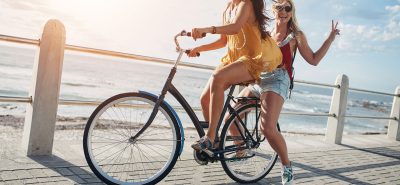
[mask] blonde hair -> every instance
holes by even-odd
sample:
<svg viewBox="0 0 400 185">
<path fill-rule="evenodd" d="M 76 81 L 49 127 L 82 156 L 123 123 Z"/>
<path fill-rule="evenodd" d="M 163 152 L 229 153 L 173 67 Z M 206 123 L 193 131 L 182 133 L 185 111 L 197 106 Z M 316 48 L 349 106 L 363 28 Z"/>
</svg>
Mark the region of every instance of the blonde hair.
<svg viewBox="0 0 400 185">
<path fill-rule="evenodd" d="M 279 2 L 287 1 L 292 7 L 292 16 L 288 23 L 288 27 L 295 35 L 295 37 L 298 42 L 300 41 L 300 37 L 299 37 L 302 32 L 298 23 L 296 16 L 296 9 L 293 0 L 277 0 L 276 3 L 281 3 Z"/>
</svg>

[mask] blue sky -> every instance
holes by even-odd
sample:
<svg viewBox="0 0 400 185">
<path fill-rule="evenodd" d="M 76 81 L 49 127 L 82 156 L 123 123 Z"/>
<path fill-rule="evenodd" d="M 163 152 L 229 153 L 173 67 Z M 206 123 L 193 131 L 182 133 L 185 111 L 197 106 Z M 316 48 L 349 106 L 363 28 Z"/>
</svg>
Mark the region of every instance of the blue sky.
<svg viewBox="0 0 400 185">
<path fill-rule="evenodd" d="M 171 59 L 176 57 L 172 40 L 173 35 L 183 29 L 189 29 L 195 26 L 208 26 L 221 24 L 222 11 L 226 5 L 227 1 L 221 0 L 130 0 L 71 0 L 67 1 L 55 0 L 0 0 L 0 34 L 37 39 L 40 35 L 43 26 L 48 19 L 55 18 L 64 23 L 67 31 L 67 43 L 77 45 Z M 309 65 L 298 55 L 295 62 L 296 74 L 296 79 L 334 84 L 336 76 L 343 73 L 349 76 L 351 87 L 387 92 L 392 93 L 400 83 L 399 73 L 400 65 L 400 0 L 295 0 L 298 20 L 302 29 L 306 34 L 310 45 L 313 50 L 317 50 L 329 34 L 332 19 L 338 20 L 341 34 L 332 45 L 330 51 L 317 67 Z M 195 59 L 184 58 L 185 61 L 215 66 L 219 64 L 219 59 L 225 54 L 226 48 L 204 54 L 200 57 Z M 188 40 L 184 42 L 185 46 L 190 47 L 212 41 L 217 36 L 211 36 L 203 40 L 195 42 Z"/>
</svg>

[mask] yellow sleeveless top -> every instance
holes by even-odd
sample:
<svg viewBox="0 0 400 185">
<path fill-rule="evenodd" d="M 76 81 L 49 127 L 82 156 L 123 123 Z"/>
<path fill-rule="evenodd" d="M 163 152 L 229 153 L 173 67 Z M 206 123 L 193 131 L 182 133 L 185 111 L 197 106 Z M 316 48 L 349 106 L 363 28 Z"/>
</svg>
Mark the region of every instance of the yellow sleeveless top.
<svg viewBox="0 0 400 185">
<path fill-rule="evenodd" d="M 228 52 L 221 60 L 224 66 L 234 62 L 243 62 L 254 79 L 259 80 L 261 72 L 270 72 L 277 68 L 277 66 L 281 64 L 282 60 L 282 54 L 276 42 L 268 35 L 265 40 L 261 38 L 261 34 L 258 27 L 258 24 L 252 24 L 246 23 L 237 34 L 233 35 L 227 35 Z"/>
</svg>

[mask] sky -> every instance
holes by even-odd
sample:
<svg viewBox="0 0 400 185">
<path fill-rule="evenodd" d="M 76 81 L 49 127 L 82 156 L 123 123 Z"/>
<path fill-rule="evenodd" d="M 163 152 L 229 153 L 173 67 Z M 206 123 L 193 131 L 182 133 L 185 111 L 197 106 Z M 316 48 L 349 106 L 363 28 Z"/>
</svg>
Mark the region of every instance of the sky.
<svg viewBox="0 0 400 185">
<path fill-rule="evenodd" d="M 0 34 L 35 39 L 40 38 L 43 26 L 50 19 L 58 19 L 63 23 L 66 29 L 66 44 L 123 52 L 167 59 L 175 59 L 177 55 L 173 41 L 173 36 L 183 29 L 189 30 L 194 27 L 216 26 L 221 24 L 222 13 L 228 1 L 223 0 L 90 0 L 0 0 Z M 318 66 L 311 66 L 298 54 L 294 63 L 296 79 L 324 83 L 333 84 L 338 75 L 344 74 L 349 77 L 350 87 L 392 93 L 400 83 L 400 0 L 295 0 L 296 15 L 301 28 L 306 35 L 309 45 L 314 51 L 318 50 L 330 32 L 332 19 L 339 21 L 338 27 L 341 31 L 341 35 L 337 37 L 327 54 L 322 60 Z M 220 58 L 226 53 L 226 48 L 203 53 L 197 58 L 182 58 L 186 62 L 216 66 L 220 64 Z M 183 38 L 183 46 L 189 48 L 216 40 L 217 35 L 210 35 L 203 39 L 195 42 L 187 38 Z M 275 22 L 270 22 L 271 28 Z"/>
</svg>

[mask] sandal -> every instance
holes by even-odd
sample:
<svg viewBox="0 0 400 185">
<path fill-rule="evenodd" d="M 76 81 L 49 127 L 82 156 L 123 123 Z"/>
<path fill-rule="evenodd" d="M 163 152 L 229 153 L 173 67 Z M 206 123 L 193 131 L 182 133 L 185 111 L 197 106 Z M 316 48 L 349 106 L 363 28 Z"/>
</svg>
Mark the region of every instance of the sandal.
<svg viewBox="0 0 400 185">
<path fill-rule="evenodd" d="M 246 161 L 249 157 L 251 157 L 247 151 L 245 150 L 238 150 L 237 149 L 236 154 L 233 155 L 229 160 L 229 162 L 242 162 Z"/>
<path fill-rule="evenodd" d="M 243 158 L 248 156 L 248 154 L 246 150 L 240 150 L 236 151 L 236 154 L 234 156 L 234 158 Z"/>
<path fill-rule="evenodd" d="M 194 150 L 198 151 L 207 150 L 205 149 L 210 149 L 214 148 L 211 146 L 213 146 L 209 138 L 205 136 L 203 137 L 199 140 L 197 141 L 193 144 L 191 146 Z"/>
</svg>

